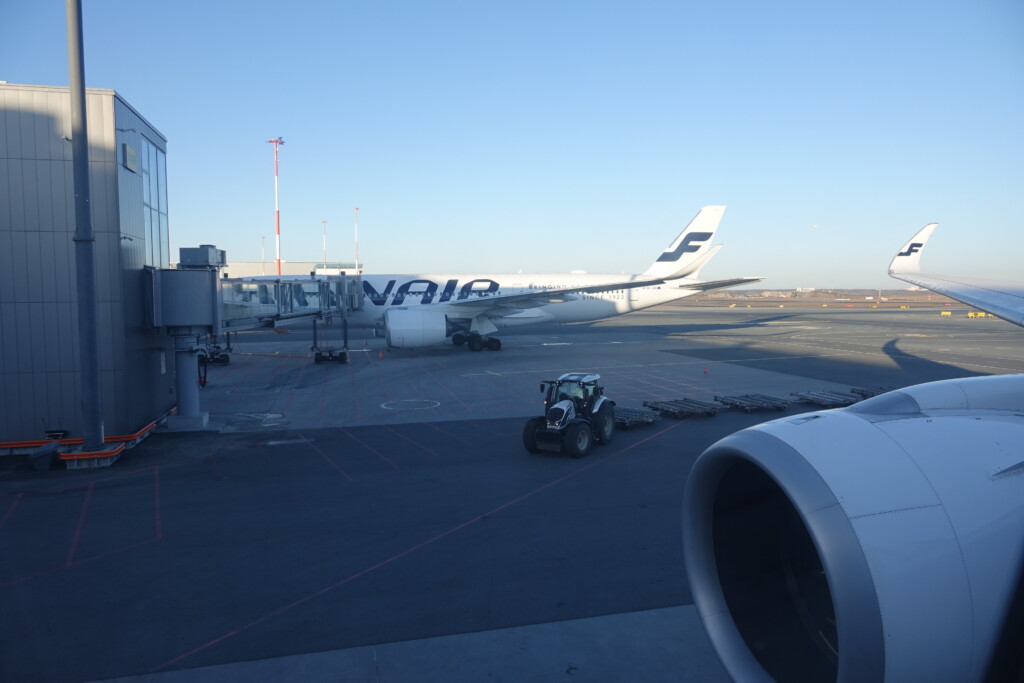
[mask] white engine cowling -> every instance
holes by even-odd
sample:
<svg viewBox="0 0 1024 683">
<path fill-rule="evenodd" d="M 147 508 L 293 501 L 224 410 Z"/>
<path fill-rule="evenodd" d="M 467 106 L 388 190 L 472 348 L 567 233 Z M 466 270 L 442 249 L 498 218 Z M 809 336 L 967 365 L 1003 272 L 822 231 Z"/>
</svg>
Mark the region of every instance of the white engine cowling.
<svg viewBox="0 0 1024 683">
<path fill-rule="evenodd" d="M 1024 541 L 1024 374 L 934 382 L 884 394 L 851 407 L 780 419 L 738 432 L 712 445 L 697 460 L 686 484 L 683 511 L 684 555 L 693 598 L 710 639 L 731 676 L 737 680 L 972 681 L 983 678 L 1019 577 Z"/>
<path fill-rule="evenodd" d="M 406 348 L 428 346 L 443 343 L 447 338 L 449 331 L 447 317 L 441 312 L 416 309 L 389 309 L 384 315 L 387 345 L 397 348 Z"/>
</svg>

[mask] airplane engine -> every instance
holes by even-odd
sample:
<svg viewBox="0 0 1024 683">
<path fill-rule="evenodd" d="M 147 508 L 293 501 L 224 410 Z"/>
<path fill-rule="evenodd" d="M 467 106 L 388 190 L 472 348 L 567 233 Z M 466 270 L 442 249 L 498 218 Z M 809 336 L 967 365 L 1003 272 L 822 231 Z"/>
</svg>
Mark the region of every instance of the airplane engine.
<svg viewBox="0 0 1024 683">
<path fill-rule="evenodd" d="M 428 346 L 439 344 L 445 341 L 450 331 L 447 318 L 443 313 L 436 311 L 427 311 L 416 309 L 389 309 L 384 316 L 387 345 L 397 348 L 406 348 Z"/>
<path fill-rule="evenodd" d="M 685 487 L 682 523 L 685 563 L 695 603 L 707 634 L 728 672 L 736 681 L 980 681 L 994 652 L 1008 646 L 999 638 L 1018 580 L 1024 548 L 1024 374 L 952 380 L 919 385 L 878 396 L 850 407 L 779 419 L 737 432 L 709 447 L 696 461 Z"/>
</svg>

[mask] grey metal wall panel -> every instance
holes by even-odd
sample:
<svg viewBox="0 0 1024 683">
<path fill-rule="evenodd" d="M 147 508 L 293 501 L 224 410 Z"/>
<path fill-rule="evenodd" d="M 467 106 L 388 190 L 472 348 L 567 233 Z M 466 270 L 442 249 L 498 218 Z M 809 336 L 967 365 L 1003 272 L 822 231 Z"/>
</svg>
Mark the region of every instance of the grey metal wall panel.
<svg viewBox="0 0 1024 683">
<path fill-rule="evenodd" d="M 54 300 L 68 302 L 75 300 L 74 290 L 75 272 L 73 262 L 73 244 L 70 232 L 55 232 L 53 246 L 54 281 L 55 289 Z"/>
<path fill-rule="evenodd" d="M 60 348 L 57 360 L 57 366 L 60 371 L 70 373 L 77 370 L 77 332 L 78 326 L 77 305 L 70 302 L 57 303 L 57 314 L 55 320 L 55 335 L 58 339 Z"/>
<path fill-rule="evenodd" d="M 20 91 L 7 91 L 4 108 L 0 113 L 3 117 L 2 131 L 4 136 L 5 155 L 9 158 L 19 158 L 21 136 L 20 123 Z"/>
<path fill-rule="evenodd" d="M 41 437 L 42 426 L 63 427 L 80 434 L 80 386 L 73 232 L 75 227 L 71 145 L 61 137 L 70 136 L 68 89 L 0 84 L 0 233 L 0 315 L 6 316 L 0 325 L 0 380 L 5 405 L 18 396 L 17 411 L 4 410 L 0 420 L 2 442 Z M 91 191 L 100 314 L 101 380 L 104 392 L 104 418 L 108 434 L 134 432 L 174 406 L 173 374 L 161 371 L 161 350 L 170 344 L 166 337 L 146 327 L 139 283 L 146 256 L 141 177 L 119 164 L 119 142 L 124 138 L 140 150 L 143 134 L 165 151 L 166 139 L 112 91 L 91 90 L 87 94 Z"/>
<path fill-rule="evenodd" d="M 59 370 L 57 361 L 60 351 L 60 336 L 59 332 L 60 322 L 58 318 L 59 310 L 59 304 L 51 302 L 37 306 L 43 315 L 45 332 L 42 341 L 42 351 L 44 355 L 47 372 L 55 372 Z"/>
<path fill-rule="evenodd" d="M 9 170 L 10 162 L 2 156 L 0 156 L 0 232 L 8 231 L 12 229 L 12 221 L 10 205 L 10 187 Z M 0 123 L 2 123 L 2 111 L 0 111 Z"/>
<path fill-rule="evenodd" d="M 7 105 L 7 100 L 10 95 L 9 91 L 0 88 L 0 159 L 8 158 L 9 154 L 7 139 L 8 133 L 7 113 L 11 110 Z"/>
<path fill-rule="evenodd" d="M 36 416 L 33 403 L 34 383 L 35 378 L 33 373 L 20 372 L 15 375 L 17 390 L 18 422 L 16 426 L 20 432 L 31 438 L 39 432 L 34 426 Z"/>
<path fill-rule="evenodd" d="M 65 211 L 65 217 L 64 222 L 67 230 L 73 232 L 75 228 L 74 188 L 73 165 L 70 159 L 65 165 L 64 169 L 65 173 L 64 184 L 65 201 L 64 205 Z"/>
<path fill-rule="evenodd" d="M 57 372 L 47 372 L 45 375 L 45 391 L 44 420 L 46 429 L 62 429 L 67 422 L 62 409 L 62 403 L 59 399 L 63 389 L 61 373 Z"/>
<path fill-rule="evenodd" d="M 0 319 L 2 323 L 0 327 L 0 374 L 16 373 L 18 365 L 18 359 L 16 354 L 17 346 L 17 321 L 15 317 L 15 304 L 8 302 L 0 302 Z"/>
<path fill-rule="evenodd" d="M 7 265 L 8 258 L 3 257 L 4 254 L 11 255 L 13 248 L 13 233 L 8 231 L 0 231 L 0 303 L 5 302 L 12 302 L 14 299 L 15 281 L 13 269 Z"/>
<path fill-rule="evenodd" d="M 31 365 L 32 353 L 32 343 L 31 332 L 29 324 L 19 324 L 16 328 L 16 337 L 15 352 L 16 356 L 19 360 L 19 370 L 26 371 L 32 369 Z M 16 302 L 14 305 L 15 319 L 21 322 L 26 322 L 30 321 L 32 305 L 28 303 Z"/>
<path fill-rule="evenodd" d="M 53 160 L 48 165 L 50 176 L 49 184 L 50 192 L 50 218 L 52 229 L 56 231 L 64 231 L 72 229 L 73 221 L 69 220 L 67 204 L 73 204 L 74 195 L 73 190 L 69 192 L 68 173 L 71 163 L 60 160 Z"/>
<path fill-rule="evenodd" d="M 41 91 L 31 92 L 31 102 L 32 122 L 31 157 L 36 160 L 50 158 L 50 141 L 57 136 L 57 128 L 59 117 L 54 117 L 49 103 L 48 93 Z"/>
<path fill-rule="evenodd" d="M 70 97 L 64 98 L 58 93 L 46 93 L 46 111 L 52 123 L 49 132 L 47 158 L 56 161 L 71 160 L 71 143 L 66 138 L 70 138 L 70 132 L 65 132 L 65 116 L 63 112 L 70 109 Z M 70 120 L 66 124 L 70 126 Z"/>
<path fill-rule="evenodd" d="M 51 231 L 38 233 L 40 268 L 36 276 L 35 282 L 38 300 L 53 303 L 56 299 L 56 291 L 55 252 L 56 234 Z"/>
<path fill-rule="evenodd" d="M 25 230 L 24 195 L 24 168 L 23 164 L 19 159 L 19 163 L 14 164 L 10 164 L 9 169 L 8 181 L 9 185 L 9 199 L 10 221 L 13 230 Z"/>
<path fill-rule="evenodd" d="M 22 199 L 24 215 L 22 229 L 29 230 L 38 230 L 44 227 L 40 224 L 39 207 L 39 188 L 37 184 L 37 173 L 41 161 L 34 159 L 23 161 L 22 186 Z"/>
<path fill-rule="evenodd" d="M 46 322 L 43 310 L 39 303 L 34 302 L 26 305 L 28 326 L 20 325 L 18 327 L 27 327 L 27 336 L 30 347 L 30 355 L 20 357 L 30 359 L 31 368 L 41 368 L 46 369 L 48 365 L 45 353 L 45 339 L 47 335 Z"/>
<path fill-rule="evenodd" d="M 76 428 L 79 422 L 79 415 L 80 375 L 75 372 L 59 372 L 61 391 L 59 405 L 59 414 L 66 429 Z"/>
<path fill-rule="evenodd" d="M 2 421 L 2 431 L 0 437 L 5 441 L 22 440 L 24 433 L 20 428 L 21 420 L 21 407 L 18 399 L 19 385 L 19 379 L 16 373 L 0 375 L 0 380 L 4 385 L 4 393 L 7 398 L 5 405 L 7 408 L 0 417 Z"/>
<path fill-rule="evenodd" d="M 40 230 L 52 230 L 53 220 L 53 189 L 51 183 L 51 167 L 54 162 L 47 160 L 37 162 L 35 169 L 35 177 L 33 183 L 35 190 L 35 211 Z"/>
<path fill-rule="evenodd" d="M 21 301 L 39 301 L 38 278 L 43 270 L 41 239 L 41 233 L 37 231 L 23 233 L 25 246 L 24 259 L 23 264 L 26 278 L 25 287 L 26 291 Z"/>
<path fill-rule="evenodd" d="M 29 300 L 29 290 L 28 273 L 25 266 L 27 257 L 26 250 L 26 233 L 23 229 L 11 232 L 11 241 L 10 262 L 2 265 L 11 271 L 13 275 L 13 281 L 11 301 L 22 302 Z"/>
</svg>

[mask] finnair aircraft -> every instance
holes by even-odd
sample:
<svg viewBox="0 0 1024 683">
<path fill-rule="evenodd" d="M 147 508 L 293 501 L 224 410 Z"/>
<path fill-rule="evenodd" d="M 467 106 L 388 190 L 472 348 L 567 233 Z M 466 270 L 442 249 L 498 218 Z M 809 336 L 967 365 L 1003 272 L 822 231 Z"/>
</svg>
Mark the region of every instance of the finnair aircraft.
<svg viewBox="0 0 1024 683">
<path fill-rule="evenodd" d="M 348 325 L 384 331 L 389 346 L 403 348 L 436 345 L 449 340 L 456 345 L 464 344 L 472 351 L 501 349 L 501 341 L 493 335 L 501 328 L 541 323 L 594 321 L 636 311 L 702 292 L 760 281 L 761 277 L 745 277 L 715 281 L 700 281 L 699 271 L 723 245 L 709 246 L 726 208 L 722 206 L 705 206 L 670 245 L 644 273 L 635 275 L 609 274 L 580 274 L 362 275 L 364 302 L 362 309 L 349 314 Z"/>
<path fill-rule="evenodd" d="M 708 448 L 695 462 L 685 484 L 683 518 L 684 555 L 691 593 L 709 638 L 733 680 L 966 681 L 1022 680 L 1024 617 L 1024 373 L 951 379 L 901 388 L 847 407 L 778 419 L 736 432 Z M 920 273 L 921 253 L 937 224 L 929 224 L 900 249 L 888 268 L 890 275 L 951 297 L 1019 325 L 1024 325 L 1024 283 Z"/>
<path fill-rule="evenodd" d="M 1018 326 L 1024 326 L 1024 283 L 1016 282 L 987 280 L 969 277 L 925 274 L 920 271 L 920 262 L 923 250 L 938 224 L 932 222 L 920 230 L 893 259 L 889 267 L 889 275 L 947 296 L 999 317 Z"/>
</svg>

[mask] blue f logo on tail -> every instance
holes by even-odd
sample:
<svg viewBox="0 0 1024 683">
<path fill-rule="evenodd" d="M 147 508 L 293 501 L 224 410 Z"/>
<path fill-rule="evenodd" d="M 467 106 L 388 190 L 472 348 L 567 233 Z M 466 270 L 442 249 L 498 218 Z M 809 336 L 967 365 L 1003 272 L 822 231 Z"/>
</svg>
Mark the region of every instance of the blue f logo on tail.
<svg viewBox="0 0 1024 683">
<path fill-rule="evenodd" d="M 898 256 L 909 256 L 919 251 L 924 244 L 919 242 L 914 242 L 909 245 L 905 251 L 898 253 Z"/>
<path fill-rule="evenodd" d="M 675 261 L 679 259 L 682 254 L 687 253 L 695 252 L 699 250 L 704 242 L 711 238 L 713 233 L 709 232 L 694 232 L 686 235 L 679 245 L 672 251 L 666 251 L 658 258 L 658 262 Z"/>
</svg>

